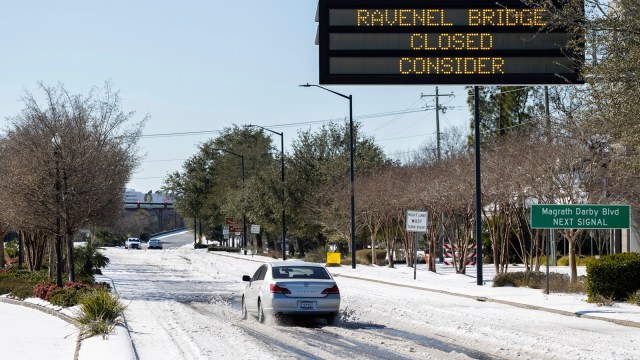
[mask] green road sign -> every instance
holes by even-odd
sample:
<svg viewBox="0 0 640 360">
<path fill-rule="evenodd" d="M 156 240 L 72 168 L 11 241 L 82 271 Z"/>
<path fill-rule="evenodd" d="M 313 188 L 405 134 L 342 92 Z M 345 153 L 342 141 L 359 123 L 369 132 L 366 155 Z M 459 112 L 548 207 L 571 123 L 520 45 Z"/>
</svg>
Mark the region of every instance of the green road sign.
<svg viewBox="0 0 640 360">
<path fill-rule="evenodd" d="M 555 228 L 560 229 L 622 229 L 630 227 L 630 209 L 628 205 L 568 205 L 546 204 L 531 205 L 531 227 L 545 229 Z"/>
</svg>

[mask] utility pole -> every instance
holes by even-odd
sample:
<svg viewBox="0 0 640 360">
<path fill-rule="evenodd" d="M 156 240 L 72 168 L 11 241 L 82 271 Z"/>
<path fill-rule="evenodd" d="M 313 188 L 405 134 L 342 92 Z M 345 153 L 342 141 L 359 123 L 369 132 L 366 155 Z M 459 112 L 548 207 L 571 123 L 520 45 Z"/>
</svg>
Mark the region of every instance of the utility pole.
<svg viewBox="0 0 640 360">
<path fill-rule="evenodd" d="M 442 97 L 452 97 L 455 95 L 453 93 L 440 95 L 438 90 L 438 86 L 435 86 L 435 95 L 426 95 L 421 93 L 421 99 L 425 97 L 435 97 L 436 105 L 436 132 L 437 160 L 442 161 L 441 154 L 440 126 L 439 115 L 441 109 L 444 111 L 447 107 L 440 107 L 439 98 Z M 444 240 L 444 214 L 442 214 L 439 238 L 440 238 L 440 243 L 442 244 Z M 440 261 L 443 262 L 444 258 L 443 246 L 441 245 L 438 250 L 438 256 Z M 429 266 L 427 263 L 427 267 Z"/>
<path fill-rule="evenodd" d="M 549 94 L 549 90 L 548 86 L 544 86 L 545 105 L 546 127 L 545 129 L 547 137 L 547 141 L 550 145 L 552 142 L 551 119 L 550 115 Z"/>
<path fill-rule="evenodd" d="M 440 129 L 439 114 L 441 109 L 445 111 L 446 107 L 440 107 L 439 101 L 439 97 L 451 97 L 455 95 L 453 93 L 440 95 L 438 91 L 438 87 L 436 85 L 435 90 L 435 95 L 429 95 L 421 94 L 421 98 L 428 97 L 435 97 L 436 105 L 436 134 L 437 156 L 437 160 L 440 161 L 441 159 L 441 154 L 440 133 Z"/>
</svg>

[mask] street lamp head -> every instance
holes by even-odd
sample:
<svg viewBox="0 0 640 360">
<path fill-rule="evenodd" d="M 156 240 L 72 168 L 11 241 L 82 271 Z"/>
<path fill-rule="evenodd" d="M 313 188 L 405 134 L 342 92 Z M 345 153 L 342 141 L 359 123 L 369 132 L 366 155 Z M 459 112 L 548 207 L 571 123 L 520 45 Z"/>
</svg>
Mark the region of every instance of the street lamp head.
<svg viewBox="0 0 640 360">
<path fill-rule="evenodd" d="M 299 85 L 299 87 L 310 87 L 314 86 L 312 85 L 308 83 L 306 84 Z"/>
</svg>

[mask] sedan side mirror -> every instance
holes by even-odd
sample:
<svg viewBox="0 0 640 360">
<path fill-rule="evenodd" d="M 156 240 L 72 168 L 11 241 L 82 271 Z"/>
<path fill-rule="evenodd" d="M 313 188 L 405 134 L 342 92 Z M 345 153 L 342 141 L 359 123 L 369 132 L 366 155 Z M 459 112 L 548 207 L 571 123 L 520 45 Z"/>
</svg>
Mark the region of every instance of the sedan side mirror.
<svg viewBox="0 0 640 360">
<path fill-rule="evenodd" d="M 252 281 L 251 280 L 251 277 L 248 275 L 243 275 L 242 280 L 248 282 Z"/>
</svg>

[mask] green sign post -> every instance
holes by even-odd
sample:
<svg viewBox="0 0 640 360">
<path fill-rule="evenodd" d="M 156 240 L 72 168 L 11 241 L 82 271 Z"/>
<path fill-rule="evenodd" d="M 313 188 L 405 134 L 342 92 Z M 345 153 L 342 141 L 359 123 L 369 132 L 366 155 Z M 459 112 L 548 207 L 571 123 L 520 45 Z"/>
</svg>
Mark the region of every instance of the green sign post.
<svg viewBox="0 0 640 360">
<path fill-rule="evenodd" d="M 549 204 L 532 205 L 531 212 L 531 227 L 541 229 L 624 229 L 630 227 L 630 207 L 627 205 L 571 205 Z"/>
</svg>

